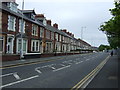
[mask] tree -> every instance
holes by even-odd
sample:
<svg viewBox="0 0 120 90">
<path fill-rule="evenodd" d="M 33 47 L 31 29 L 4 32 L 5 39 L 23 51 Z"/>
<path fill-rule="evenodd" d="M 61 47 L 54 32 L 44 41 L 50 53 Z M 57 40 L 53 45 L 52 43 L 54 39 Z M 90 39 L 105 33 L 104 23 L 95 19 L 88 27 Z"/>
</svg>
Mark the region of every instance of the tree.
<svg viewBox="0 0 120 90">
<path fill-rule="evenodd" d="M 100 30 L 104 32 L 106 33 L 104 34 L 106 34 L 108 38 L 108 42 L 109 42 L 111 47 L 115 48 L 120 47 L 120 3 L 118 2 L 113 3 L 115 4 L 115 8 L 109 10 L 113 16 L 110 20 L 106 22 L 102 25 L 100 26 Z"/>
<path fill-rule="evenodd" d="M 106 45 L 100 45 L 98 49 L 100 50 L 98 51 L 109 50 L 112 48 L 110 46 Z"/>
</svg>

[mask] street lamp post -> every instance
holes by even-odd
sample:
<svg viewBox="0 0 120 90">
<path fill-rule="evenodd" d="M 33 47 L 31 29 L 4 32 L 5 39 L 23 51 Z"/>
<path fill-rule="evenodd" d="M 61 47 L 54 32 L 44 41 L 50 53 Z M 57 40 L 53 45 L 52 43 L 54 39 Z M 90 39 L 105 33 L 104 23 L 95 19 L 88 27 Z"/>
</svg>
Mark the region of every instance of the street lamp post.
<svg viewBox="0 0 120 90">
<path fill-rule="evenodd" d="M 20 55 L 20 59 L 24 58 L 23 53 L 23 31 L 24 27 L 23 16 L 24 4 L 24 0 L 23 0 L 22 5 L 22 15 L 21 26 L 22 26 L 21 29 L 21 44 Z"/>
<path fill-rule="evenodd" d="M 87 28 L 85 27 L 81 27 L 81 39 L 83 39 L 83 28 Z"/>
</svg>

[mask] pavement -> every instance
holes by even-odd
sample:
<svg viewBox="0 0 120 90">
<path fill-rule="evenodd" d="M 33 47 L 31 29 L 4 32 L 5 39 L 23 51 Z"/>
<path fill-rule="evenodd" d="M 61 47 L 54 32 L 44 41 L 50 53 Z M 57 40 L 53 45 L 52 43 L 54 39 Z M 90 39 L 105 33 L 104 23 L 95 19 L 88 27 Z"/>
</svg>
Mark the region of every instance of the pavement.
<svg viewBox="0 0 120 90">
<path fill-rule="evenodd" d="M 118 56 L 117 55 L 113 55 L 112 57 L 111 55 L 108 61 L 105 65 L 101 70 L 89 84 L 86 88 L 85 90 L 93 88 L 92 89 L 100 88 L 103 89 L 104 88 L 105 89 L 109 89 L 107 88 L 115 90 L 120 90 L 119 80 L 120 72 L 117 71 L 120 69 L 119 66 L 120 60 L 118 60 Z"/>
</svg>

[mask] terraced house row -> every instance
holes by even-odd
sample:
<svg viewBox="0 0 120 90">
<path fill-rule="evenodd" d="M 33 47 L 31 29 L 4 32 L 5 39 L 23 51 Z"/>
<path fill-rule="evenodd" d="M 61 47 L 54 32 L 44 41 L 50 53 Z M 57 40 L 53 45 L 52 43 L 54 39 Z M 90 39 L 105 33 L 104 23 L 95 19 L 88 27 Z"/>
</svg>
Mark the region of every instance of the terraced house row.
<svg viewBox="0 0 120 90">
<path fill-rule="evenodd" d="M 2 59 L 5 60 L 10 60 L 19 59 L 21 47 L 21 40 L 23 40 L 23 47 L 24 58 L 29 58 L 46 56 L 63 55 L 68 54 L 81 53 L 82 51 L 82 50 L 86 51 L 91 49 L 91 45 L 84 41 L 80 39 L 77 39 L 73 36 L 75 35 L 71 33 L 65 29 L 59 29 L 57 24 L 56 23 L 52 25 L 52 21 L 51 20 L 47 20 L 45 16 L 42 14 L 36 14 L 34 10 L 21 10 L 16 7 L 19 5 L 14 2 L 2 2 L 0 6 L 0 46 L 0 51 L 2 54 Z M 23 30 L 22 39 L 21 36 L 21 32 L 22 28 Z M 22 17 L 23 19 L 23 24 L 22 21 Z"/>
</svg>

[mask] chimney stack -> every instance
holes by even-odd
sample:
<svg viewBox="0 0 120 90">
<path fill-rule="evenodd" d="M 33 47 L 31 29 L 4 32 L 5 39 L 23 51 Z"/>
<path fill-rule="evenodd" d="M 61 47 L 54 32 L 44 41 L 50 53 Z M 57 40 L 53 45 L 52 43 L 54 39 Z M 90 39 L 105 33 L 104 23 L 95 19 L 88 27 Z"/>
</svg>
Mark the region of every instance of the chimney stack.
<svg viewBox="0 0 120 90">
<path fill-rule="evenodd" d="M 66 33 L 67 33 L 67 30 L 66 29 L 62 29 L 64 30 L 60 30 L 62 31 Z"/>
<path fill-rule="evenodd" d="M 44 14 L 38 14 L 34 17 L 39 18 L 44 18 Z"/>
<path fill-rule="evenodd" d="M 53 24 L 53 28 L 54 26 L 57 30 L 58 28 L 58 24 L 54 23 L 56 24 Z"/>
<path fill-rule="evenodd" d="M 51 26 L 51 20 L 47 20 L 47 24 Z"/>
</svg>

